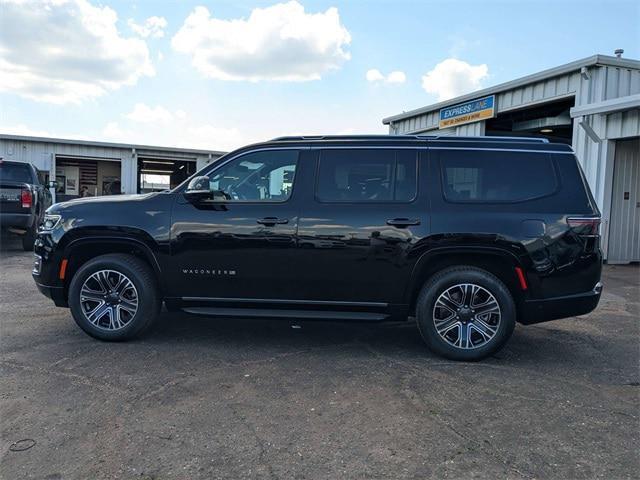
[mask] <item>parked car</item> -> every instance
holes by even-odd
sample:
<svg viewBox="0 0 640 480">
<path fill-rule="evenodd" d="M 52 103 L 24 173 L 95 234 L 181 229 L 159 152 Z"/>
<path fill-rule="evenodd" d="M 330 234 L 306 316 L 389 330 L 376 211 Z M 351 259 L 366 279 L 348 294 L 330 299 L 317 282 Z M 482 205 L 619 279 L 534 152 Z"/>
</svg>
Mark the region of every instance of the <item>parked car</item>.
<svg viewBox="0 0 640 480">
<path fill-rule="evenodd" d="M 52 198 L 44 173 L 39 171 L 32 165 L 24 162 L 8 161 L 0 159 L 0 226 L 3 230 L 7 230 L 22 236 L 22 244 L 25 251 L 33 250 L 38 225 L 42 220 L 46 210 L 52 203 Z"/>
<path fill-rule="evenodd" d="M 568 146 L 531 138 L 391 136 L 285 137 L 233 151 L 169 192 L 75 200 L 51 206 L 36 240 L 33 276 L 40 290 L 59 306 L 69 307 L 77 324 L 89 335 L 104 340 L 126 340 L 140 334 L 154 323 L 163 301 L 168 309 L 210 316 L 321 319 L 355 321 L 405 320 L 414 316 L 424 341 L 435 353 L 458 360 L 478 360 L 499 350 L 511 336 L 516 322 L 529 324 L 588 313 L 597 306 L 601 292 L 600 215 L 574 154 Z"/>
</svg>

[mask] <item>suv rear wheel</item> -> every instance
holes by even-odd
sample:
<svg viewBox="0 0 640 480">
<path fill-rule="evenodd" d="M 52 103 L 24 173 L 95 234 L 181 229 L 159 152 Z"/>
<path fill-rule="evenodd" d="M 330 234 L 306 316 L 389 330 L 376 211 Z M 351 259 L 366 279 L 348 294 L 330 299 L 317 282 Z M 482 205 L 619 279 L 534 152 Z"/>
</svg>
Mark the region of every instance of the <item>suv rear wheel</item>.
<svg viewBox="0 0 640 480">
<path fill-rule="evenodd" d="M 123 254 L 108 254 L 94 258 L 83 265 L 75 274 L 69 287 L 69 304 L 75 322 L 88 334 L 101 340 L 112 341 L 128 340 L 141 334 L 150 327 L 159 314 L 160 301 L 153 271 L 147 264 L 134 256 Z"/>
<path fill-rule="evenodd" d="M 450 359 L 472 361 L 479 360 L 496 352 L 504 346 L 514 330 L 516 313 L 513 298 L 504 283 L 487 271 L 471 266 L 459 266 L 446 269 L 434 275 L 423 288 L 418 298 L 416 312 L 417 323 L 421 334 L 428 347 L 436 353 Z"/>
</svg>

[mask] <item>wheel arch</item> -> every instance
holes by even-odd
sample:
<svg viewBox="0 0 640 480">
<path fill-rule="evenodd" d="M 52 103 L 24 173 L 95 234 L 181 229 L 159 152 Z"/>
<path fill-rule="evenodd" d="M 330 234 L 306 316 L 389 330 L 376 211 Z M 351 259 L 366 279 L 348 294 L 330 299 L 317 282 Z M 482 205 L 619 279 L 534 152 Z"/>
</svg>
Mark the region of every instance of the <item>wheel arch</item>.
<svg viewBox="0 0 640 480">
<path fill-rule="evenodd" d="M 483 247 L 468 248 L 460 247 L 444 247 L 426 252 L 420 257 L 413 268 L 409 284 L 405 292 L 405 303 L 409 305 L 410 315 L 415 315 L 416 303 L 421 289 L 430 278 L 437 273 L 449 267 L 467 265 L 483 269 L 494 275 L 502 281 L 510 291 L 516 305 L 518 316 L 524 302 L 525 294 L 520 285 L 515 267 L 523 267 L 515 254 L 501 248 Z"/>
<path fill-rule="evenodd" d="M 65 298 L 68 297 L 69 286 L 73 277 L 80 267 L 93 258 L 106 254 L 115 253 L 128 254 L 140 259 L 151 267 L 157 279 L 161 295 L 163 291 L 161 279 L 161 268 L 156 255 L 149 245 L 143 241 L 136 238 L 112 235 L 99 235 L 101 236 L 82 237 L 70 240 L 65 247 L 63 257 L 68 262 L 65 273 L 63 285 Z"/>
</svg>

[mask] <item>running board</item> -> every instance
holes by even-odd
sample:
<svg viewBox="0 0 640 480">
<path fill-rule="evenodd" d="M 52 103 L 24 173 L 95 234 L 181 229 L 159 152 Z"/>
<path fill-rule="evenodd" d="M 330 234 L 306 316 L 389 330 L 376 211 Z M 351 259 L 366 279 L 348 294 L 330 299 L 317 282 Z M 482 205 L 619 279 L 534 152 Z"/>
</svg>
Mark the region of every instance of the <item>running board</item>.
<svg viewBox="0 0 640 480">
<path fill-rule="evenodd" d="M 215 307 L 187 307 L 181 309 L 185 312 L 198 315 L 217 317 L 237 317 L 250 318 L 254 317 L 265 318 L 272 318 L 322 320 L 342 320 L 372 322 L 385 320 L 389 318 L 389 315 L 381 313 L 338 311 L 333 311 L 274 309 L 235 308 Z"/>
</svg>

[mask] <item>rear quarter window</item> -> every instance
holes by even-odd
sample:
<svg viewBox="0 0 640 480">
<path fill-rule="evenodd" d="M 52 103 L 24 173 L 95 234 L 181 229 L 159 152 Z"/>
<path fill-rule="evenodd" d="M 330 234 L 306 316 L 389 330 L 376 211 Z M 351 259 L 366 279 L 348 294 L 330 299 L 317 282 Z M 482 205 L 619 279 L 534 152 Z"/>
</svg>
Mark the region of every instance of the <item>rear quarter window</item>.
<svg viewBox="0 0 640 480">
<path fill-rule="evenodd" d="M 540 198 L 554 194 L 559 188 L 558 176 L 551 155 L 542 153 L 481 151 L 466 150 L 462 151 L 445 151 L 440 154 L 440 162 L 444 196 L 447 201 L 463 203 L 503 203 L 520 202 Z"/>
</svg>

